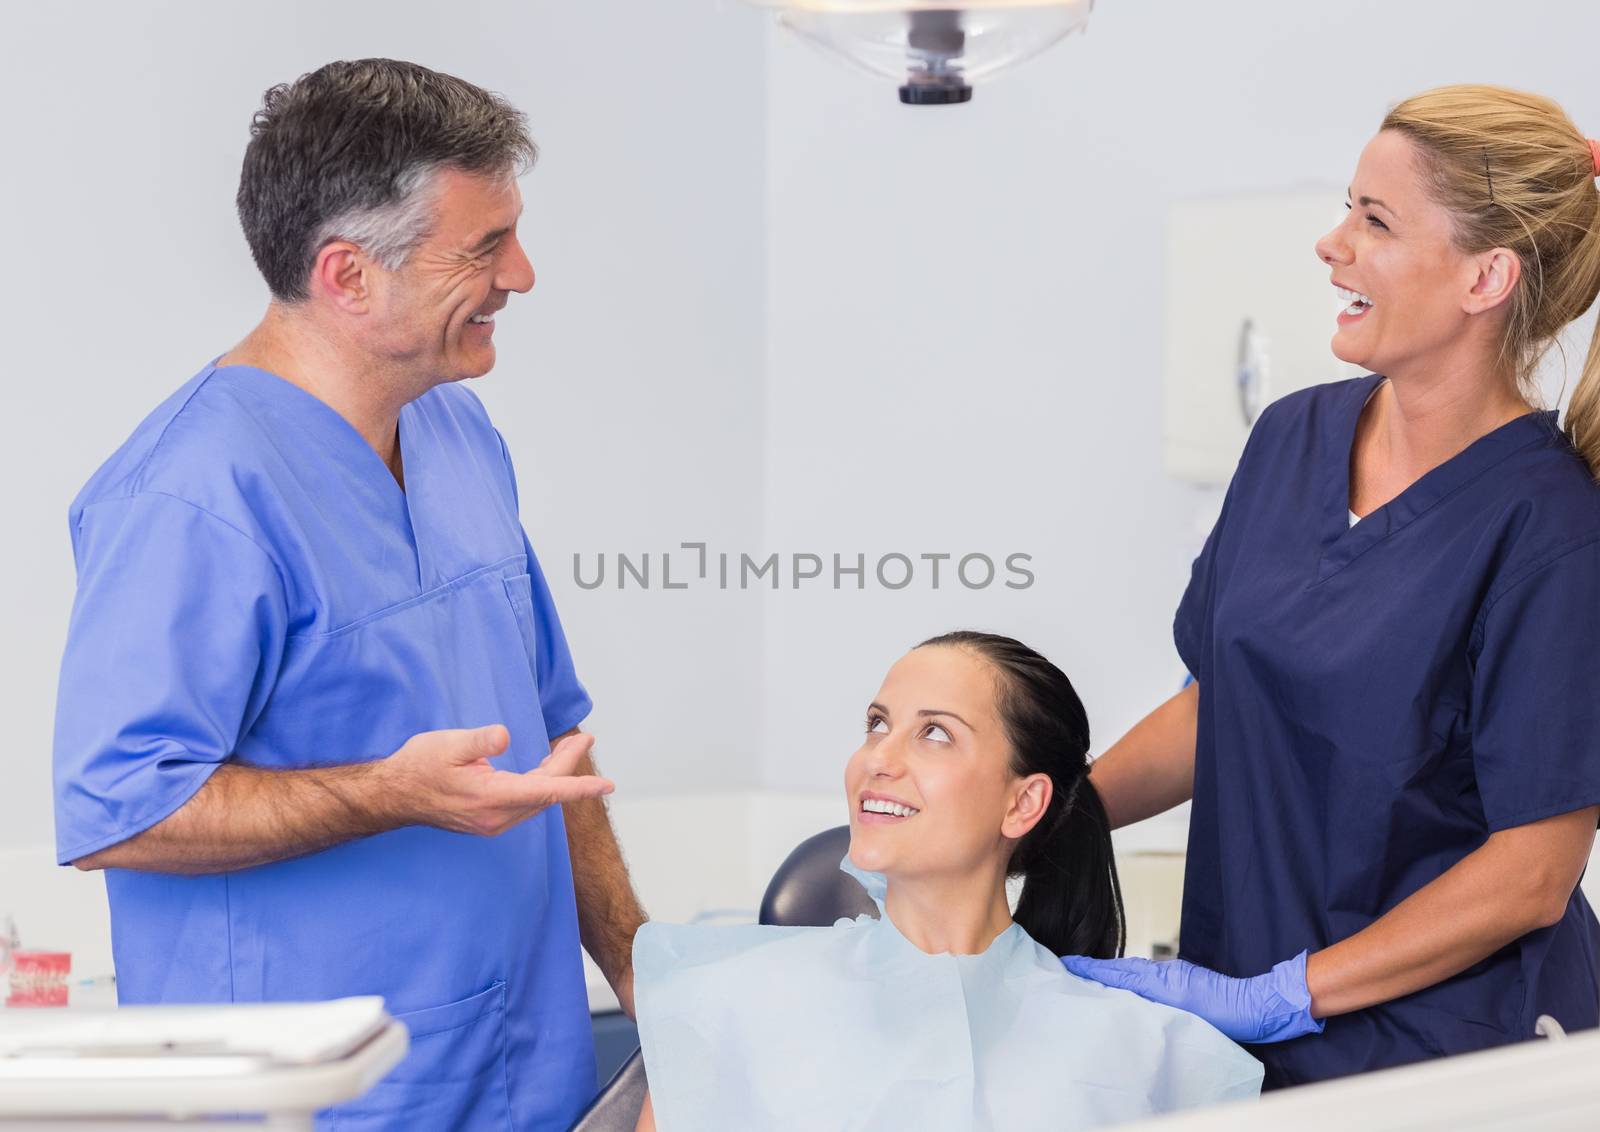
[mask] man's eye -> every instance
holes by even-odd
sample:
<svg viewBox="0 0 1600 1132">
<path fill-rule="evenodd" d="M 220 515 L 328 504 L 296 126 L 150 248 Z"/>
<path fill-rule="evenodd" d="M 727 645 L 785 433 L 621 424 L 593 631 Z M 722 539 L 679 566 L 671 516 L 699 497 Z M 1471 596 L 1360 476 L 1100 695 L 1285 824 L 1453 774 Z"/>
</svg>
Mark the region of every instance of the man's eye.
<svg viewBox="0 0 1600 1132">
<path fill-rule="evenodd" d="M 887 721 L 881 716 L 873 715 L 875 716 L 869 716 L 866 722 L 866 729 L 868 733 L 882 732 L 887 730 Z"/>
</svg>

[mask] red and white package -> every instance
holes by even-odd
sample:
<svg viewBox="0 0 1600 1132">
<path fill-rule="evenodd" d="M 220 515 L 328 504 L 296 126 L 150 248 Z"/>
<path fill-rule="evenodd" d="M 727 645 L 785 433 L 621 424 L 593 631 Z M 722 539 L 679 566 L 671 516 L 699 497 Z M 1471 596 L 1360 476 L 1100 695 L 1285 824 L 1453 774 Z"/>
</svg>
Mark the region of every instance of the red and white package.
<svg viewBox="0 0 1600 1132">
<path fill-rule="evenodd" d="M 5 1002 L 6 1007 L 45 1006 L 66 1006 L 68 1001 L 68 978 L 71 968 L 71 955 L 67 952 L 53 952 L 18 950 L 12 953 L 12 969 L 10 975 L 10 992 Z"/>
</svg>

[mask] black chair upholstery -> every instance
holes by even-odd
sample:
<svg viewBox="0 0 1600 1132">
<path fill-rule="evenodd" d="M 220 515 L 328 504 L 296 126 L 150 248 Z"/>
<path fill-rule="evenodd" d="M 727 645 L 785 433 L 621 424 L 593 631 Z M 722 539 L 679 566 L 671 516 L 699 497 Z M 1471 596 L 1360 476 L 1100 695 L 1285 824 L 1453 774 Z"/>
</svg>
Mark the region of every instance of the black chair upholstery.
<svg viewBox="0 0 1600 1132">
<path fill-rule="evenodd" d="M 643 1106 L 647 1085 L 647 1077 L 641 1051 L 636 1049 L 623 1065 L 601 1089 L 598 1095 L 573 1126 L 571 1132 L 634 1132 Z"/>
<path fill-rule="evenodd" d="M 859 882 L 838 869 L 849 845 L 849 827 L 844 825 L 810 837 L 793 850 L 774 875 L 763 898 L 759 915 L 760 924 L 784 926 L 830 926 L 837 920 L 865 913 L 877 917 L 878 909 Z M 648 1084 L 641 1052 L 636 1050 L 604 1087 L 595 1100 L 573 1126 L 570 1132 L 634 1132 Z"/>
<path fill-rule="evenodd" d="M 851 918 L 864 913 L 877 918 L 878 908 L 857 880 L 841 871 L 839 866 L 849 847 L 850 835 L 849 826 L 841 826 L 810 837 L 793 850 L 776 872 L 763 897 L 759 914 L 760 924 L 783 926 L 831 926 L 839 918 Z"/>
</svg>

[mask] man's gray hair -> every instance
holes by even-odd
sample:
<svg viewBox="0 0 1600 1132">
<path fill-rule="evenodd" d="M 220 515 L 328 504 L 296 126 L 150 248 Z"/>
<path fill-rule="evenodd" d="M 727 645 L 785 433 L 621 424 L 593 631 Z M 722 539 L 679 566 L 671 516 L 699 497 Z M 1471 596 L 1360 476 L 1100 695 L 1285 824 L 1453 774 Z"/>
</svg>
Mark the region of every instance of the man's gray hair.
<svg viewBox="0 0 1600 1132">
<path fill-rule="evenodd" d="M 253 120 L 237 198 L 238 212 L 254 258 L 275 298 L 287 302 L 303 301 L 316 255 L 333 239 L 349 240 L 390 271 L 401 266 L 432 229 L 437 175 L 447 167 L 478 175 L 513 177 L 531 167 L 538 154 L 522 114 L 502 98 L 462 80 L 404 61 L 372 59 L 331 63 L 291 83 L 270 88 Z"/>
<path fill-rule="evenodd" d="M 417 163 L 404 171 L 394 179 L 395 200 L 372 207 L 356 206 L 325 221 L 313 236 L 311 244 L 313 259 L 330 242 L 342 240 L 354 243 L 386 269 L 393 271 L 403 266 L 410 254 L 429 234 L 434 216 L 435 180 L 441 167 L 436 163 Z"/>
</svg>

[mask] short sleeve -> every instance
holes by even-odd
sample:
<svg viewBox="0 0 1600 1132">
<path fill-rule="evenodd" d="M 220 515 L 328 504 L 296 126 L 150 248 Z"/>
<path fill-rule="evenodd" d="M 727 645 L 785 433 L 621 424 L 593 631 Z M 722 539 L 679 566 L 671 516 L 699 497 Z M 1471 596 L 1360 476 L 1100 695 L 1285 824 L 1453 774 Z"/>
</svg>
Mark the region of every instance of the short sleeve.
<svg viewBox="0 0 1600 1132">
<path fill-rule="evenodd" d="M 579 725 L 592 709 L 592 700 L 578 678 L 568 644 L 548 585 L 537 557 L 524 530 L 523 539 L 537 634 L 537 679 L 542 713 L 548 735 L 553 738 Z M 513 510 L 521 512 L 514 468 L 504 438 L 496 428 L 495 433 L 510 490 Z"/>
<path fill-rule="evenodd" d="M 541 710 L 549 737 L 553 738 L 577 726 L 592 710 L 592 700 L 578 678 L 568 644 L 549 588 L 535 553 L 524 532 L 523 539 L 527 561 L 533 612 L 537 629 L 537 679 Z"/>
<path fill-rule="evenodd" d="M 1600 643 L 1600 541 L 1590 541 L 1511 581 L 1507 588 L 1487 601 L 1474 636 L 1471 719 L 1474 767 L 1487 825 L 1493 832 L 1600 803 L 1600 665 L 1595 656 Z"/>
<path fill-rule="evenodd" d="M 63 865 L 143 832 L 181 807 L 231 753 L 272 692 L 286 637 L 288 612 L 280 577 L 269 555 L 250 538 L 208 513 L 174 496 L 145 493 L 92 504 L 79 514 L 72 534 L 79 579 L 59 682 L 53 756 L 57 857 Z"/>
<path fill-rule="evenodd" d="M 1180 657 L 1189 673 L 1203 684 L 1208 680 L 1203 670 L 1214 602 L 1215 565 L 1218 543 L 1229 513 L 1234 488 L 1230 485 L 1220 513 L 1191 569 L 1190 581 L 1181 599 L 1174 620 L 1174 641 Z"/>
<path fill-rule="evenodd" d="M 1192 564 L 1190 581 L 1181 599 L 1174 621 L 1174 641 L 1180 657 L 1190 674 L 1203 685 L 1208 675 L 1203 671 L 1209 650 L 1210 628 L 1215 605 L 1216 563 L 1219 547 L 1240 491 L 1240 486 L 1263 461 L 1263 444 L 1269 451 L 1278 443 L 1277 436 L 1281 435 L 1282 406 L 1296 395 L 1265 406 L 1252 427 L 1225 494 L 1220 512 L 1199 554 Z"/>
</svg>

